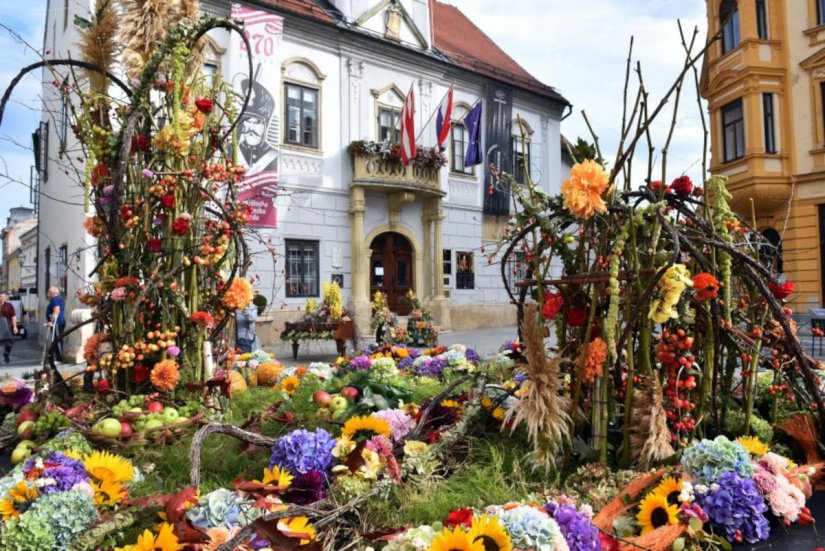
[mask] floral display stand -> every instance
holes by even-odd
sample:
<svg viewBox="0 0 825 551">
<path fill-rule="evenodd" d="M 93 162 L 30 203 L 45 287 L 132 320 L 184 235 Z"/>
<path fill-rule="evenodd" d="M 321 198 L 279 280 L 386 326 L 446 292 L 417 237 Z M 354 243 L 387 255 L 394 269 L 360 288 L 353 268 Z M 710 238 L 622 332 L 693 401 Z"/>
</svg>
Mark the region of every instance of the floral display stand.
<svg viewBox="0 0 825 551">
<path fill-rule="evenodd" d="M 335 340 L 337 353 L 342 357 L 346 351 L 346 342 L 349 338 L 355 347 L 355 331 L 354 322 L 350 319 L 335 322 L 316 323 L 303 321 L 291 323 L 286 321 L 284 330 L 281 336 L 282 340 L 288 340 L 292 342 L 293 359 L 297 360 L 300 342 L 312 340 Z"/>
</svg>

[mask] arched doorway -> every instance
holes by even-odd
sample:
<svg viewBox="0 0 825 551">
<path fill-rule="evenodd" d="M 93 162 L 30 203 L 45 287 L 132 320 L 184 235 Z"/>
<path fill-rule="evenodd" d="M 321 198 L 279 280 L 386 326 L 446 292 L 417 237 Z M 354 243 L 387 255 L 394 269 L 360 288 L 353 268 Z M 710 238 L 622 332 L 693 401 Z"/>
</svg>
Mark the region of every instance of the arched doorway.
<svg viewBox="0 0 825 551">
<path fill-rule="evenodd" d="M 370 245 L 371 252 L 370 261 L 370 282 L 371 296 L 377 291 L 381 291 L 386 295 L 389 309 L 399 315 L 408 315 L 411 310 L 411 304 L 406 296 L 413 284 L 413 253 L 410 241 L 400 233 L 394 232 L 385 232 L 374 238 Z"/>
</svg>

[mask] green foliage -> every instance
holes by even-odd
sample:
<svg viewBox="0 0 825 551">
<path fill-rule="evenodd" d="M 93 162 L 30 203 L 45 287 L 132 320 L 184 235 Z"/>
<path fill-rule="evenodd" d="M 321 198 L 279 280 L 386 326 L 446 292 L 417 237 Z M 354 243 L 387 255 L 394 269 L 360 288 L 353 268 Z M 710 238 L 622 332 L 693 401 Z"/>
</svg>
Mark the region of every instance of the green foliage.
<svg viewBox="0 0 825 551">
<path fill-rule="evenodd" d="M 585 160 L 594 160 L 600 164 L 604 165 L 604 160 L 599 156 L 595 145 L 580 137 L 577 140 L 576 144 L 571 146 L 571 150 L 576 162 L 582 162 Z"/>
<path fill-rule="evenodd" d="M 745 420 L 745 413 L 742 408 L 737 405 L 733 405 L 728 411 L 725 421 L 724 432 L 733 438 L 741 436 Z M 754 412 L 751 418 L 751 432 L 756 436 L 764 443 L 769 444 L 773 441 L 774 436 L 773 429 L 769 422 L 761 418 Z"/>
</svg>

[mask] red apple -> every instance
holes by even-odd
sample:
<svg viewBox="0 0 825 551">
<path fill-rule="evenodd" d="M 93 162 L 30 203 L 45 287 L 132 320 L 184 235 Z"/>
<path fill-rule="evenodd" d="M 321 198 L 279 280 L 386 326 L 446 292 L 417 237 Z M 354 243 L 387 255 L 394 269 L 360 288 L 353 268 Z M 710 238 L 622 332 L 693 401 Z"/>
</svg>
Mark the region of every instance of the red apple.
<svg viewBox="0 0 825 551">
<path fill-rule="evenodd" d="M 18 426 L 25 421 L 36 421 L 38 417 L 34 411 L 30 410 L 21 410 L 17 417 L 16 422 Z"/>
<path fill-rule="evenodd" d="M 147 404 L 146 410 L 152 413 L 162 413 L 164 409 L 163 404 L 157 401 L 152 401 Z"/>
<path fill-rule="evenodd" d="M 121 421 L 121 430 L 120 434 L 122 437 L 126 437 L 130 436 L 133 432 L 132 426 L 127 422 L 123 421 Z"/>
<path fill-rule="evenodd" d="M 313 401 L 318 404 L 323 405 L 328 405 L 331 400 L 331 395 L 323 390 L 320 390 L 315 392 L 312 396 Z"/>
<path fill-rule="evenodd" d="M 359 392 L 357 388 L 349 386 L 341 390 L 340 394 L 346 398 L 350 400 L 355 401 L 359 394 Z"/>
<path fill-rule="evenodd" d="M 27 440 L 31 437 L 32 427 L 34 426 L 34 422 L 30 420 L 26 420 L 19 424 L 17 428 L 17 433 L 23 440 Z"/>
</svg>

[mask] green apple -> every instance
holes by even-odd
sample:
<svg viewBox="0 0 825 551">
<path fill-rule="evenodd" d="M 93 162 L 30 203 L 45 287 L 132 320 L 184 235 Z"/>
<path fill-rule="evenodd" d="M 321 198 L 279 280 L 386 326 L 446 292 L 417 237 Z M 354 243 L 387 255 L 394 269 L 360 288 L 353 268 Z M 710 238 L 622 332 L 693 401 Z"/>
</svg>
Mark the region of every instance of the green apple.
<svg viewBox="0 0 825 551">
<path fill-rule="evenodd" d="M 129 409 L 128 412 L 133 413 L 143 413 L 143 409 L 140 407 L 133 407 Z"/>
<path fill-rule="evenodd" d="M 172 407 L 165 407 L 161 415 L 163 420 L 166 424 L 170 424 L 174 422 L 180 416 L 178 410 Z"/>
<path fill-rule="evenodd" d="M 143 430 L 145 431 L 162 427 L 164 426 L 164 424 L 161 420 L 157 419 L 149 419 L 145 424 Z"/>
<path fill-rule="evenodd" d="M 326 407 L 322 407 L 317 410 L 316 415 L 317 418 L 322 420 L 326 420 L 331 418 L 331 412 L 330 408 Z"/>
<path fill-rule="evenodd" d="M 111 418 L 106 418 L 98 421 L 92 429 L 93 432 L 100 435 L 112 438 L 121 436 L 122 428 L 121 422 L 117 419 Z"/>
<path fill-rule="evenodd" d="M 348 403 L 347 399 L 342 396 L 338 395 L 334 395 L 330 401 L 329 406 L 332 411 L 344 411 L 348 407 Z"/>
<path fill-rule="evenodd" d="M 34 422 L 30 420 L 26 420 L 19 424 L 17 428 L 17 435 L 21 436 L 28 431 L 30 433 L 33 426 Z"/>
<path fill-rule="evenodd" d="M 11 455 L 11 460 L 14 465 L 18 464 L 24 461 L 29 458 L 32 454 L 32 450 L 27 447 L 23 447 L 17 446 L 13 451 Z"/>
</svg>

